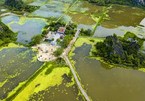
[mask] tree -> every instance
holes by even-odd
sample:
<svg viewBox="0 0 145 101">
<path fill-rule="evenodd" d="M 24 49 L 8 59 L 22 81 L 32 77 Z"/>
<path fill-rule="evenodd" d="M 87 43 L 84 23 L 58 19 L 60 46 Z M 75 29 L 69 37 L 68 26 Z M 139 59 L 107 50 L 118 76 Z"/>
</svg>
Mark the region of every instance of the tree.
<svg viewBox="0 0 145 101">
<path fill-rule="evenodd" d="M 60 44 L 63 48 L 66 48 L 72 39 L 74 37 L 71 35 L 66 35 L 63 40 Z"/>
<path fill-rule="evenodd" d="M 54 56 L 58 57 L 59 56 L 62 54 L 63 50 L 63 48 L 59 48 L 54 52 Z"/>
<path fill-rule="evenodd" d="M 15 42 L 17 38 L 16 39 L 17 34 L 11 31 L 5 24 L 0 21 L 0 46 L 5 45 L 11 42 Z"/>
<path fill-rule="evenodd" d="M 140 67 L 144 67 L 145 59 L 145 54 L 141 51 L 140 50 L 142 46 L 142 45 L 143 44 L 139 45 L 141 43 L 138 43 L 144 39 L 141 39 L 137 37 L 137 36 L 132 33 L 128 33 L 128 32 L 123 36 L 125 37 L 119 37 L 115 35 L 111 36 L 107 36 L 105 40 L 103 42 L 99 42 L 95 44 L 96 51 L 93 52 L 94 55 L 97 56 L 101 57 L 106 61 L 110 63 L 119 64 L 123 64 L 127 66 L 129 66 L 135 69 Z M 127 40 L 131 38 L 133 40 Z"/>
<path fill-rule="evenodd" d="M 33 37 L 32 38 L 30 43 L 28 44 L 31 46 L 33 46 L 40 43 L 43 37 L 42 37 L 40 33 L 39 35 L 37 35 Z"/>
<path fill-rule="evenodd" d="M 18 9 L 20 9 L 24 8 L 24 4 L 22 0 L 5 0 L 5 5 Z"/>
</svg>

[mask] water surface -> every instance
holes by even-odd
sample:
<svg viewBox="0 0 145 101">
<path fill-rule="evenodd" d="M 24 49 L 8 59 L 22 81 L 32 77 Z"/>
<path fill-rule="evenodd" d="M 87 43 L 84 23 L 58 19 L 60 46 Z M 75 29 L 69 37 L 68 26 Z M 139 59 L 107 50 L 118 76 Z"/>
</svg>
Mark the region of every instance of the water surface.
<svg viewBox="0 0 145 101">
<path fill-rule="evenodd" d="M 26 80 L 36 72 L 39 67 L 41 67 L 42 63 L 41 63 L 36 60 L 33 61 L 33 57 L 37 56 L 36 55 L 36 53 L 31 50 L 27 48 L 12 48 L 8 49 L 4 49 L 1 51 L 0 52 L 0 83 L 5 82 L 0 88 L 0 99 L 2 99 L 6 97 L 8 93 L 12 91 L 16 86 L 18 86 L 19 83 L 24 81 Z"/>
<path fill-rule="evenodd" d="M 92 98 L 93 101 L 144 101 L 145 97 L 145 73 L 136 70 L 119 68 L 110 69 L 106 69 L 108 68 L 108 66 L 96 60 L 88 58 L 89 52 L 92 46 L 84 44 L 82 47 L 78 48 L 74 51 L 75 55 L 73 58 L 76 62 L 75 66 L 78 73 L 81 79 L 82 84 L 84 84 L 84 85 L 87 90 L 88 95 Z"/>
<path fill-rule="evenodd" d="M 42 30 L 46 24 L 46 21 L 44 19 L 34 18 L 20 17 L 16 15 L 10 15 L 2 18 L 2 22 L 6 24 L 6 25 L 10 27 L 10 29 L 14 32 L 18 32 L 17 41 L 18 42 L 26 44 L 26 43 L 30 42 L 32 37 L 34 36 L 42 33 Z"/>
</svg>

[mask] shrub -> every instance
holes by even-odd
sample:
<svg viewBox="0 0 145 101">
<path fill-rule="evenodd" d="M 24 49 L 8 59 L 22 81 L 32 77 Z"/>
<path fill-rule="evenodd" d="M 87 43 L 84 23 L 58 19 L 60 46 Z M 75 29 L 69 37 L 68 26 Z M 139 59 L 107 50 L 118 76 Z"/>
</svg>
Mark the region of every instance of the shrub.
<svg viewBox="0 0 145 101">
<path fill-rule="evenodd" d="M 54 52 L 54 56 L 58 57 L 59 56 L 62 54 L 63 50 L 63 48 L 59 48 Z"/>
<path fill-rule="evenodd" d="M 40 43 L 43 37 L 39 34 L 40 35 L 37 35 L 33 37 L 32 38 L 30 43 L 28 44 L 31 46 L 33 46 Z"/>
</svg>

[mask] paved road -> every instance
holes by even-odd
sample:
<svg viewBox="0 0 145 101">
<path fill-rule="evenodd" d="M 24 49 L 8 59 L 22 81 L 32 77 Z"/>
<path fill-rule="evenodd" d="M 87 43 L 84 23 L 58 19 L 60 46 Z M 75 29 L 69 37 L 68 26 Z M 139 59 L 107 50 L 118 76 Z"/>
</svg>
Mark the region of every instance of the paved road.
<svg viewBox="0 0 145 101">
<path fill-rule="evenodd" d="M 77 39 L 79 35 L 80 31 L 79 29 L 78 29 L 75 35 L 75 36 L 68 46 L 64 51 L 61 57 L 64 59 L 69 66 L 72 73 L 76 82 L 78 87 L 83 95 L 87 101 L 90 101 L 90 98 L 89 97 L 83 88 L 76 74 L 76 72 L 73 67 L 69 59 L 68 58 L 68 54 L 71 49 L 72 46 Z"/>
</svg>

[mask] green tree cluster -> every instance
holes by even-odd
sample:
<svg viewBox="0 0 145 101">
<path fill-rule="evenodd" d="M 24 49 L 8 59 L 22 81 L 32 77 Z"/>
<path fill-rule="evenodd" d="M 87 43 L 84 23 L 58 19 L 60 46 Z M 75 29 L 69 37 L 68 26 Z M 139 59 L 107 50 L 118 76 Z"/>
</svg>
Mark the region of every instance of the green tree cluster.
<svg viewBox="0 0 145 101">
<path fill-rule="evenodd" d="M 30 44 L 29 42 L 29 46 L 33 46 L 37 44 L 41 44 L 39 43 L 41 42 L 43 38 L 41 34 L 37 34 L 39 35 L 34 35 L 36 36 L 32 37 Z"/>
<path fill-rule="evenodd" d="M 24 8 L 24 4 L 22 0 L 5 0 L 5 5 L 18 9 L 20 9 Z"/>
<path fill-rule="evenodd" d="M 95 44 L 96 51 L 93 52 L 94 55 L 97 56 L 101 57 L 106 61 L 110 63 L 123 65 L 131 67 L 136 68 L 144 67 L 145 65 L 145 55 L 141 50 L 142 45 L 143 47 L 143 41 L 144 43 L 145 39 L 138 38 L 136 35 L 130 32 L 128 32 L 123 36 L 125 37 L 119 37 L 114 34 L 113 36 L 107 36 L 105 40 L 103 42 L 99 42 Z"/>
<path fill-rule="evenodd" d="M 21 0 L 5 0 L 5 3 L 4 4 L 11 8 L 15 10 L 23 10 L 29 12 L 31 12 L 39 8 L 38 6 L 33 6 L 27 5 Z"/>
<path fill-rule="evenodd" d="M 63 48 L 59 48 L 54 52 L 54 56 L 58 57 L 59 56 L 63 53 Z"/>
<path fill-rule="evenodd" d="M 64 35 L 65 35 L 63 41 L 58 40 L 58 42 L 62 48 L 66 48 L 72 39 L 75 34 L 77 27 L 77 25 L 73 23 L 64 24 L 66 23 L 61 21 L 60 21 L 58 22 L 52 22 L 44 28 L 47 29 L 45 28 L 49 28 L 50 31 L 54 31 L 54 32 L 58 30 L 60 26 L 61 27 L 66 27 Z M 44 30 L 43 34 L 45 35 L 48 31 L 49 30 Z"/>
<path fill-rule="evenodd" d="M 11 42 L 15 42 L 17 38 L 16 37 L 17 34 L 13 32 L 4 24 L 0 21 L 0 46 L 6 45 Z"/>
<path fill-rule="evenodd" d="M 60 42 L 60 44 L 62 48 L 67 48 L 67 47 L 72 39 L 73 39 L 73 35 L 66 35 L 63 40 L 63 41 Z"/>
<path fill-rule="evenodd" d="M 83 36 L 91 36 L 92 34 L 92 30 L 88 29 L 87 30 L 83 29 L 80 30 L 80 35 Z"/>
<path fill-rule="evenodd" d="M 134 5 L 138 6 L 139 5 L 144 6 L 144 2 L 145 2 L 144 0 L 86 0 L 92 3 L 97 3 L 95 4 L 101 5 L 114 4 L 128 5 Z"/>
<path fill-rule="evenodd" d="M 61 21 L 57 22 L 52 22 L 44 28 L 51 28 L 48 30 L 53 31 L 54 31 L 54 32 L 58 30 L 60 26 L 61 27 L 66 27 L 65 34 L 66 35 L 74 35 L 76 31 L 77 25 L 73 23 L 69 23 L 67 24 L 64 22 Z M 45 32 L 44 33 L 45 35 Z"/>
</svg>

